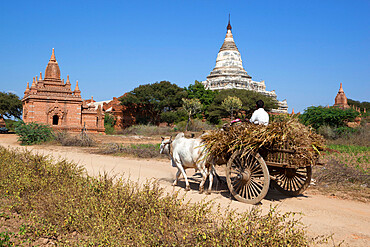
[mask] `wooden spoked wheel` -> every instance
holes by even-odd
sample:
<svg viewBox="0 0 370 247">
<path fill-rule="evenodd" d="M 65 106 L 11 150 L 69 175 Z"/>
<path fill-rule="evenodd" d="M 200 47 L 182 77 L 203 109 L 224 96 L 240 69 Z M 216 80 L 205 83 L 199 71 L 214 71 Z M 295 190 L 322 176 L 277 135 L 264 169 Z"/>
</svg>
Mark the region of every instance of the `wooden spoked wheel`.
<svg viewBox="0 0 370 247">
<path fill-rule="evenodd" d="M 226 175 L 228 187 L 231 193 L 238 201 L 251 204 L 255 204 L 259 202 L 264 198 L 268 191 L 269 187 L 269 172 L 265 162 L 261 156 L 257 153 L 253 153 L 251 152 L 242 157 L 242 152 L 236 151 L 229 160 L 227 164 L 226 171 Z"/>
<path fill-rule="evenodd" d="M 306 167 L 298 168 L 283 168 L 279 169 L 277 175 L 272 177 L 271 182 L 274 187 L 280 192 L 286 195 L 291 196 L 297 196 L 304 192 L 310 184 L 312 175 L 312 170 L 310 165 Z"/>
</svg>

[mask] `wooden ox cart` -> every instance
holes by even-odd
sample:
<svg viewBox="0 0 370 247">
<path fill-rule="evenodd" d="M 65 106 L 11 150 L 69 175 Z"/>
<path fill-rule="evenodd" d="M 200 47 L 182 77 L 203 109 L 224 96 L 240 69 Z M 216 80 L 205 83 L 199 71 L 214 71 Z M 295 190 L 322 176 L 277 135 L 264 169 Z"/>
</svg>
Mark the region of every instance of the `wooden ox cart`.
<svg viewBox="0 0 370 247">
<path fill-rule="evenodd" d="M 235 151 L 227 161 L 226 172 L 227 185 L 232 195 L 239 201 L 252 204 L 259 203 L 266 195 L 268 191 L 270 183 L 280 192 L 289 196 L 297 196 L 304 192 L 310 184 L 312 173 L 311 165 L 298 166 L 290 162 L 294 157 L 295 150 L 274 148 L 272 149 L 262 149 L 255 151 L 243 152 L 243 150 Z M 317 159 L 313 162 L 316 163 Z"/>
<path fill-rule="evenodd" d="M 295 196 L 299 195 L 306 190 L 311 181 L 312 171 L 312 166 L 318 162 L 319 154 L 319 148 L 323 142 L 322 137 L 313 132 L 308 128 L 299 123 L 295 118 L 284 122 L 273 123 L 267 127 L 262 127 L 251 125 L 245 125 L 233 127 L 229 129 L 212 131 L 207 133 L 203 138 L 213 160 L 223 160 L 223 162 L 212 162 L 218 164 L 226 164 L 226 176 L 228 187 L 232 195 L 239 201 L 252 204 L 259 203 L 266 195 L 269 189 L 270 184 L 283 194 L 290 196 Z"/>
</svg>

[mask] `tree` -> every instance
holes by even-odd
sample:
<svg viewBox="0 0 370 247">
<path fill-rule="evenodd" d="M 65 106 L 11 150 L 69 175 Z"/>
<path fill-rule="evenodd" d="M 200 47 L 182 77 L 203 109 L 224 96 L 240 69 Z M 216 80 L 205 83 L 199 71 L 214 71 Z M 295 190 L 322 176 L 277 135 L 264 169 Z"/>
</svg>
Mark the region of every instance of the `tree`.
<svg viewBox="0 0 370 247">
<path fill-rule="evenodd" d="M 16 95 L 12 93 L 8 93 L 0 92 L 0 115 L 6 116 L 8 118 L 14 117 L 18 119 L 21 119 L 22 111 L 22 103 L 19 97 Z"/>
<path fill-rule="evenodd" d="M 245 112 L 246 116 L 244 117 L 250 117 L 255 109 L 256 101 L 260 99 L 264 101 L 265 105 L 264 107 L 266 111 L 270 111 L 272 109 L 277 109 L 277 100 L 254 91 L 239 89 L 226 89 L 228 90 L 223 90 L 215 96 L 214 100 L 208 109 L 208 113 L 206 116 L 210 122 L 215 124 L 219 123 L 221 118 L 229 116 L 229 114 L 222 105 L 223 100 L 229 96 L 238 97 L 242 102 L 242 106 L 241 111 Z"/>
<path fill-rule="evenodd" d="M 237 97 L 229 96 L 223 100 L 222 105 L 226 110 L 226 111 L 230 113 L 230 117 L 232 121 L 233 119 L 234 111 L 237 111 L 241 109 L 242 107 L 242 101 Z"/>
<path fill-rule="evenodd" d="M 124 97 L 120 98 L 121 103 L 126 106 L 138 105 L 143 108 L 145 108 L 144 112 L 148 112 L 150 116 L 145 116 L 153 123 L 159 122 L 160 118 L 162 112 L 175 110 L 182 106 L 182 98 L 187 97 L 187 93 L 185 89 L 179 87 L 175 84 L 173 84 L 167 81 L 155 82 L 157 83 L 141 85 L 130 92 L 124 95 Z"/>
<path fill-rule="evenodd" d="M 188 126 L 192 116 L 201 111 L 202 107 L 202 105 L 199 99 L 195 98 L 191 99 L 186 99 L 184 98 L 182 99 L 183 103 L 183 107 L 188 114 L 188 118 L 185 130 L 186 132 L 188 128 Z"/>
<path fill-rule="evenodd" d="M 186 89 L 188 94 L 188 98 L 191 99 L 195 98 L 199 99 L 201 103 L 203 106 L 203 110 L 206 111 L 207 111 L 208 108 L 212 103 L 214 99 L 218 92 L 219 91 L 214 91 L 205 89 L 204 85 L 198 81 L 195 81 L 194 85 L 190 84 L 188 88 L 184 88 Z"/>
<path fill-rule="evenodd" d="M 323 126 L 330 126 L 335 128 L 345 126 L 346 123 L 355 119 L 359 114 L 358 112 L 352 109 L 342 109 L 335 107 L 324 107 L 320 106 L 316 107 L 312 106 L 305 109 L 304 113 L 299 116 L 301 122 L 306 125 L 310 125 L 314 128 L 317 129 Z"/>
</svg>

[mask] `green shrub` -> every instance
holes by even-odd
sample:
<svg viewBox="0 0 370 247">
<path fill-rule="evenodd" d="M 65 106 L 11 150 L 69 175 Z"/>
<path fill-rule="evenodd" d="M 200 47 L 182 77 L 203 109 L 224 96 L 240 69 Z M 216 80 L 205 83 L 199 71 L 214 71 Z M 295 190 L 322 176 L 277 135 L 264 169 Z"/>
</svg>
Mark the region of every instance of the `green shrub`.
<svg viewBox="0 0 370 247">
<path fill-rule="evenodd" d="M 105 112 L 104 125 L 105 129 L 105 133 L 110 135 L 115 133 L 115 131 L 114 127 L 116 123 L 116 119 L 115 118 L 112 114 L 106 113 Z"/>
<path fill-rule="evenodd" d="M 357 132 L 358 130 L 357 128 L 353 128 L 345 126 L 341 126 L 343 127 L 339 127 L 335 129 L 336 134 L 340 137 L 348 137 L 348 136 L 353 134 Z"/>
<path fill-rule="evenodd" d="M 186 120 L 188 116 L 187 112 L 183 109 L 181 108 L 175 111 L 170 111 L 162 112 L 161 115 L 161 122 L 166 122 L 171 124 L 177 122 Z"/>
<path fill-rule="evenodd" d="M 6 124 L 6 128 L 10 131 L 14 132 L 15 131 L 15 127 L 17 126 L 18 121 L 10 119 L 4 119 Z"/>
<path fill-rule="evenodd" d="M 53 131 L 50 126 L 38 123 L 27 123 L 27 124 L 22 121 L 18 122 L 16 127 L 15 129 L 15 133 L 19 136 L 17 141 L 21 141 L 22 144 L 25 145 L 37 144 L 48 141 L 52 139 L 53 139 Z"/>
<path fill-rule="evenodd" d="M 337 128 L 337 127 L 341 127 L 345 126 L 346 122 L 352 121 L 360 114 L 352 108 L 344 110 L 336 107 L 321 107 L 323 106 L 315 107 L 313 106 L 305 109 L 304 113 L 299 116 L 301 122 L 306 125 L 310 125 L 314 128 L 317 129 L 324 125 Z"/>
</svg>

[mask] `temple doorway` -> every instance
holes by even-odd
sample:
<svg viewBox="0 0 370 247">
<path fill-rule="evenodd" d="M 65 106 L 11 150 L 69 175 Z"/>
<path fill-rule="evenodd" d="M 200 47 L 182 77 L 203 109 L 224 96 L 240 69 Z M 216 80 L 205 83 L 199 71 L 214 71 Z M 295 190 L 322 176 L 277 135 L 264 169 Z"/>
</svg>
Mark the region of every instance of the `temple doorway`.
<svg viewBox="0 0 370 247">
<path fill-rule="evenodd" d="M 54 115 L 53 118 L 53 125 L 58 125 L 59 119 L 60 118 L 56 115 Z"/>
</svg>

